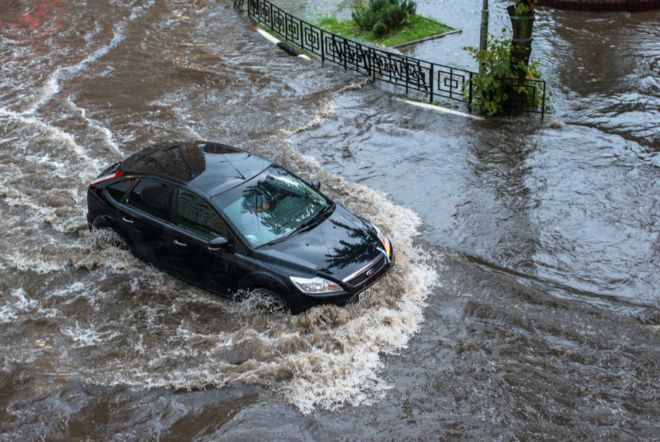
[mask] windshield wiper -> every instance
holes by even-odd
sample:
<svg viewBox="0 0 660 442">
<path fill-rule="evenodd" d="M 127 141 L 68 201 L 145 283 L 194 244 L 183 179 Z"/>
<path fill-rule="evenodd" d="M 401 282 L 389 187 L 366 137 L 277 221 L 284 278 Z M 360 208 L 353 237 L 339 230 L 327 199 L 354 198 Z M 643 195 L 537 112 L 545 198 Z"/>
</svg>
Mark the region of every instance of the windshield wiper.
<svg viewBox="0 0 660 442">
<path fill-rule="evenodd" d="M 330 212 L 334 207 L 334 203 L 328 204 L 323 208 L 314 216 L 299 226 L 292 234 L 293 234 L 307 230 L 319 224 L 327 217 L 323 216 Z"/>
</svg>

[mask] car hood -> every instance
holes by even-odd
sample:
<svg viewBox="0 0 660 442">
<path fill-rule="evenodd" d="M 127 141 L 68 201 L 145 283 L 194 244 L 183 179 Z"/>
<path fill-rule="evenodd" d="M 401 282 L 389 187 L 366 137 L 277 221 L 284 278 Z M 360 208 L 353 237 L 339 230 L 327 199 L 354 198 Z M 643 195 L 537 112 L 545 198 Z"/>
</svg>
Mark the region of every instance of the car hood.
<svg viewBox="0 0 660 442">
<path fill-rule="evenodd" d="M 354 215 L 337 204 L 332 214 L 321 223 L 310 230 L 295 234 L 283 241 L 261 248 L 260 252 L 267 256 L 283 263 L 290 263 L 304 268 L 314 273 L 321 273 L 341 280 L 352 274 L 383 254 L 379 249 L 381 245 L 374 229 L 370 224 Z"/>
</svg>

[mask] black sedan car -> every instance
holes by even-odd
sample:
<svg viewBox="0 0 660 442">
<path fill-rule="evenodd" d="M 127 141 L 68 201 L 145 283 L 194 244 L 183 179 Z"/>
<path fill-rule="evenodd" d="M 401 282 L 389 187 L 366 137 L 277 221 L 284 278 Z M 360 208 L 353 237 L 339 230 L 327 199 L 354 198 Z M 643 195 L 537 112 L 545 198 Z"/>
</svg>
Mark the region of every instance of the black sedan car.
<svg viewBox="0 0 660 442">
<path fill-rule="evenodd" d="M 358 294 L 385 274 L 391 266 L 393 251 L 389 239 L 373 225 L 330 200 L 319 191 L 320 183 L 310 184 L 267 159 L 227 145 L 209 142 L 164 143 L 145 149 L 106 169 L 88 188 L 88 221 L 91 228 L 112 228 L 136 256 L 189 283 L 223 295 L 232 295 L 243 290 L 255 290 L 266 296 L 277 296 L 295 313 L 324 302 L 342 305 L 357 299 Z"/>
</svg>

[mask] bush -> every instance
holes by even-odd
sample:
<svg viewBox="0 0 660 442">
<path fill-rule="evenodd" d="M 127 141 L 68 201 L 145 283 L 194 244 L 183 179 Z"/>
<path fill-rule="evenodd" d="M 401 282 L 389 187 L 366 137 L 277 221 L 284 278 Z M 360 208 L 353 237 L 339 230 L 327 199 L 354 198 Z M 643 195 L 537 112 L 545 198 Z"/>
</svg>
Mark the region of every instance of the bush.
<svg viewBox="0 0 660 442">
<path fill-rule="evenodd" d="M 352 17 L 360 30 L 373 33 L 376 37 L 381 38 L 404 25 L 416 12 L 416 3 L 411 0 L 366 0 L 356 0 L 352 12 Z"/>
<path fill-rule="evenodd" d="M 531 62 L 527 67 L 522 61 L 517 65 L 512 66 L 511 59 L 511 41 L 492 37 L 489 42 L 488 50 L 482 51 L 472 47 L 465 48 L 473 55 L 481 67 L 480 72 L 473 76 L 473 98 L 481 113 L 487 116 L 502 114 L 506 111 L 522 107 L 534 107 L 541 103 L 542 91 L 538 88 L 530 88 L 525 86 L 524 81 L 520 81 L 515 72 L 524 72 L 526 77 L 530 79 L 541 79 L 538 62 Z M 467 96 L 469 92 L 466 85 L 463 93 Z"/>
<path fill-rule="evenodd" d="M 515 11 L 516 15 L 521 16 L 534 15 L 536 7 L 538 0 L 514 0 Z"/>
</svg>

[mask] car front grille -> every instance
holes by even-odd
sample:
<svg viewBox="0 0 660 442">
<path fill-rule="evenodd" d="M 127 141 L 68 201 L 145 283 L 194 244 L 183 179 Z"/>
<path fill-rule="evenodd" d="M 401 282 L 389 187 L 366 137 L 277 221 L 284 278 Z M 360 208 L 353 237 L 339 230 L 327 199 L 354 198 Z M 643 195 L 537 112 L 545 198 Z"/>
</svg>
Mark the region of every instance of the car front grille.
<svg viewBox="0 0 660 442">
<path fill-rule="evenodd" d="M 371 262 L 361 269 L 343 280 L 346 284 L 352 288 L 357 288 L 363 285 L 378 275 L 388 262 L 384 256 L 380 256 L 380 257 Z"/>
</svg>

